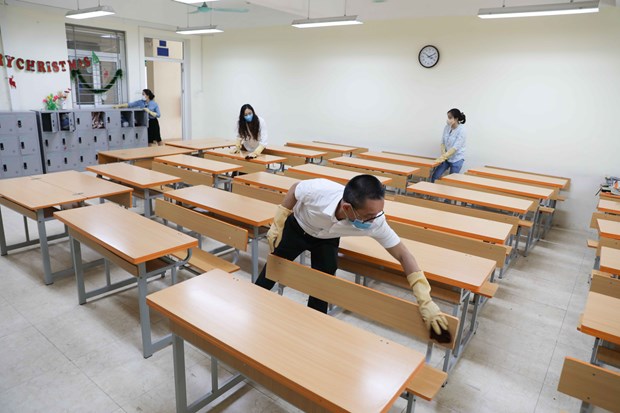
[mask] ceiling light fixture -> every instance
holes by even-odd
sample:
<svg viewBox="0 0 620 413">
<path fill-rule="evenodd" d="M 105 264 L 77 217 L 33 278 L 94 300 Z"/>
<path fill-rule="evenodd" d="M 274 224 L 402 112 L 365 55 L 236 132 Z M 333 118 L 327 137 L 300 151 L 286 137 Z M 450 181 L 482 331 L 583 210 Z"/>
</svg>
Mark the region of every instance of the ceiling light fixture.
<svg viewBox="0 0 620 413">
<path fill-rule="evenodd" d="M 177 27 L 176 33 L 179 34 L 191 35 L 192 34 L 212 34 L 221 33 L 224 31 L 216 28 L 218 27 L 214 25 L 208 25 L 210 26 L 194 27 Z"/>
<path fill-rule="evenodd" d="M 524 6 L 508 7 L 503 6 L 498 8 L 484 8 L 479 10 L 478 17 L 485 19 L 502 18 L 525 17 L 547 16 L 558 15 L 593 13 L 599 11 L 599 1 L 572 2 L 568 3 Z"/>
<path fill-rule="evenodd" d="M 80 9 L 79 4 L 79 0 L 77 0 L 77 10 L 71 10 L 66 13 L 65 17 L 73 19 L 85 19 L 98 17 L 102 17 L 115 14 L 115 11 L 109 6 L 101 6 L 100 2 L 99 0 L 98 6 L 89 8 Z"/>
<path fill-rule="evenodd" d="M 344 15 L 342 16 L 322 18 L 310 18 L 310 0 L 308 0 L 308 15 L 307 19 L 302 19 L 293 21 L 291 25 L 297 28 L 308 28 L 327 27 L 334 26 L 357 25 L 364 23 L 358 20 L 357 19 L 357 15 L 351 16 L 347 16 L 346 12 L 347 8 L 347 0 L 344 1 Z"/>
<path fill-rule="evenodd" d="M 218 0 L 174 0 L 174 1 L 185 4 L 196 4 L 205 2 L 209 3 L 211 2 L 220 1 Z"/>
</svg>

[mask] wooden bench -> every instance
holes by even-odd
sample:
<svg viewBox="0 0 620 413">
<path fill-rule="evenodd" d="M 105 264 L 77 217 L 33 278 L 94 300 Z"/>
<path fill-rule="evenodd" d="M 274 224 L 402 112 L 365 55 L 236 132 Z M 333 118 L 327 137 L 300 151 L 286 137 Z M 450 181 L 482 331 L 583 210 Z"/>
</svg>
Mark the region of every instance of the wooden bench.
<svg viewBox="0 0 620 413">
<path fill-rule="evenodd" d="M 620 400 L 620 374 L 616 372 L 575 359 L 571 357 L 566 357 L 565 359 L 558 386 L 559 391 L 583 401 L 582 411 L 586 411 L 589 404 L 591 404 L 613 412 L 619 412 Z"/>
<path fill-rule="evenodd" d="M 250 197 L 256 199 L 275 204 L 281 204 L 286 194 L 279 192 L 252 186 L 237 182 L 233 180 L 232 191 L 234 193 Z"/>
<path fill-rule="evenodd" d="M 213 186 L 214 181 L 212 175 L 210 174 L 182 168 L 170 165 L 160 162 L 153 162 L 151 169 L 155 171 L 166 173 L 181 178 L 182 182 L 188 185 L 202 185 Z M 221 160 L 220 158 L 215 160 Z"/>
<path fill-rule="evenodd" d="M 173 222 L 180 226 L 223 243 L 235 249 L 235 261 L 237 257 L 238 250 L 246 250 L 248 242 L 248 230 L 238 227 L 201 213 L 196 212 L 189 209 L 161 199 L 157 199 L 155 206 L 155 214 L 165 220 Z M 234 262 L 227 261 L 209 252 L 196 247 L 188 263 L 189 267 L 199 270 L 194 272 L 201 273 L 216 268 L 231 273 L 240 269 Z M 177 258 L 183 258 L 176 255 L 174 256 Z"/>
<path fill-rule="evenodd" d="M 587 247 L 590 248 L 598 249 L 599 245 L 599 242 L 595 240 L 588 239 L 587 242 Z"/>
<path fill-rule="evenodd" d="M 331 303 L 373 321 L 421 339 L 429 343 L 429 350 L 435 344 L 453 350 L 459 322 L 457 318 L 446 314 L 452 339 L 450 343 L 441 344 L 429 339 L 429 332 L 420 314 L 417 304 L 332 276 L 291 261 L 270 254 L 267 261 L 267 277 L 273 281 Z M 416 396 L 431 401 L 447 380 L 447 374 L 424 363 L 423 370 L 412 379 L 406 387 L 408 403 L 407 412 L 412 411 Z M 430 356 L 427 351 L 427 363 Z"/>
</svg>

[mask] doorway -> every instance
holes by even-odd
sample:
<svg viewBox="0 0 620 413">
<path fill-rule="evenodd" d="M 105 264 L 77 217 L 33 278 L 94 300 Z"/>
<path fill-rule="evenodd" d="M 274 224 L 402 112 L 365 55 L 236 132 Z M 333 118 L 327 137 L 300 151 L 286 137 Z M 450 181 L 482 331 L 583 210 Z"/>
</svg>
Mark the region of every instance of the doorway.
<svg viewBox="0 0 620 413">
<path fill-rule="evenodd" d="M 159 121 L 162 140 L 181 140 L 184 135 L 184 104 L 184 81 L 183 42 L 177 41 L 170 41 L 151 38 L 145 38 L 145 71 L 146 87 L 152 91 L 156 97 L 155 100 L 159 106 L 161 114 Z"/>
</svg>

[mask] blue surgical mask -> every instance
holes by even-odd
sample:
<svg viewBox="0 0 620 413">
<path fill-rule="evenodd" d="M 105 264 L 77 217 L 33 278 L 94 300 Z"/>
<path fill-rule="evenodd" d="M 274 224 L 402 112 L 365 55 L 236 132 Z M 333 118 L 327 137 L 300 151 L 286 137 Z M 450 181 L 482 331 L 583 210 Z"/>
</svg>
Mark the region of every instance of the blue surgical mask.
<svg viewBox="0 0 620 413">
<path fill-rule="evenodd" d="M 253 120 L 253 114 L 249 114 L 244 116 L 245 121 L 249 123 L 250 122 Z"/>
<path fill-rule="evenodd" d="M 355 210 L 353 210 L 353 211 L 355 215 L 355 220 L 352 220 L 349 218 L 347 213 L 347 218 L 352 224 L 355 227 L 362 230 L 368 229 L 372 226 L 372 222 L 364 222 L 358 218 L 357 217 L 357 213 L 356 215 Z"/>
<path fill-rule="evenodd" d="M 146 102 L 147 98 L 146 100 L 146 97 L 143 96 L 142 99 L 142 101 Z"/>
</svg>

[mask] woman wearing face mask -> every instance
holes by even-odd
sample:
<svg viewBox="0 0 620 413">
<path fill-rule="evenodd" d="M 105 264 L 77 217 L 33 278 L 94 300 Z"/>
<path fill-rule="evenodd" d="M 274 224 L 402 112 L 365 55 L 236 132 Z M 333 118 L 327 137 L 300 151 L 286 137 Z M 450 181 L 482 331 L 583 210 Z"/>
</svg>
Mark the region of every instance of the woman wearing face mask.
<svg viewBox="0 0 620 413">
<path fill-rule="evenodd" d="M 459 173 L 464 162 L 464 158 L 466 143 L 466 132 L 463 125 L 466 121 L 466 116 L 458 109 L 454 108 L 447 112 L 447 124 L 444 129 L 442 137 L 441 149 L 442 155 L 435 162 L 441 162 L 435 169 L 432 176 L 431 182 L 433 182 L 441 177 L 448 168 L 451 173 Z"/>
<path fill-rule="evenodd" d="M 234 154 L 241 152 L 242 145 L 246 151 L 250 152 L 245 158 L 255 158 L 262 153 L 266 146 L 268 134 L 265 120 L 256 114 L 253 108 L 250 104 L 245 104 L 241 107 L 237 125 L 237 140 L 235 148 L 230 151 Z"/>
<path fill-rule="evenodd" d="M 133 102 L 112 106 L 115 108 L 121 108 L 125 107 L 134 108 L 141 108 L 149 115 L 148 130 L 148 139 L 149 145 L 161 145 L 162 141 L 160 133 L 160 129 L 158 119 L 161 116 L 158 104 L 154 101 L 155 97 L 153 93 L 150 89 L 143 89 L 142 94 L 142 99 Z"/>
</svg>

